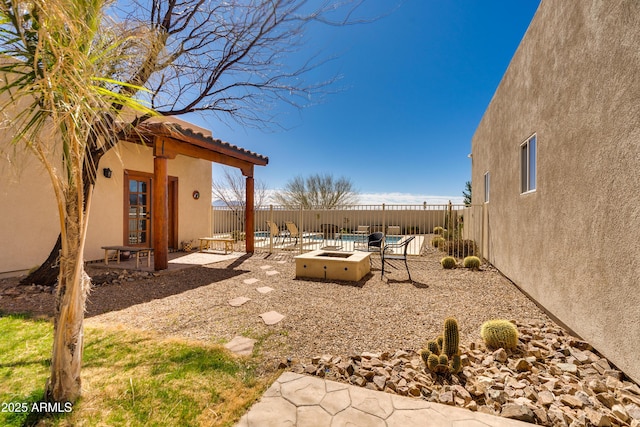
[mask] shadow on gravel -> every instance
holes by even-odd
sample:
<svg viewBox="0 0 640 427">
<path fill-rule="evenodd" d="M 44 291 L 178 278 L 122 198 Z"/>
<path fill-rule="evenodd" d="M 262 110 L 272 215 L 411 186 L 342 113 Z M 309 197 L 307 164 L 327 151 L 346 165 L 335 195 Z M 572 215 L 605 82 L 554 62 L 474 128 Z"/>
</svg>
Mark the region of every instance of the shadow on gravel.
<svg viewBox="0 0 640 427">
<path fill-rule="evenodd" d="M 235 277 L 250 272 L 246 270 L 238 270 L 234 269 L 235 260 L 230 266 L 218 268 L 199 266 L 173 272 L 164 273 L 158 276 L 152 276 L 118 284 L 107 284 L 93 288 L 87 300 L 85 317 L 88 318 L 105 313 L 124 309 L 128 307 L 177 294 Z"/>
</svg>

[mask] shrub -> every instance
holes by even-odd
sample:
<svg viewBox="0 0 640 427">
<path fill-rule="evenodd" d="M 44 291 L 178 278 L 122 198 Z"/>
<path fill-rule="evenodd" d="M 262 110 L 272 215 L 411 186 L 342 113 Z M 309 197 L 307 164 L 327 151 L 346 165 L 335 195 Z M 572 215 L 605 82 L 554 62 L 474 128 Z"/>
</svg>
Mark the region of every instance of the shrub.
<svg viewBox="0 0 640 427">
<path fill-rule="evenodd" d="M 238 230 L 235 230 L 231 232 L 231 238 L 235 240 L 236 242 L 240 241 L 244 241 L 246 238 L 246 233 L 242 231 Z"/>
<path fill-rule="evenodd" d="M 450 256 L 449 256 L 442 258 L 441 263 L 441 265 L 446 269 L 452 269 L 456 267 L 457 263 L 456 264 L 456 259 Z"/>
<path fill-rule="evenodd" d="M 446 240 L 442 237 L 440 236 L 436 236 L 432 238 L 431 243 L 435 248 L 440 248 L 444 245 L 445 241 Z"/>
<path fill-rule="evenodd" d="M 482 325 L 480 333 L 487 347 L 494 349 L 501 348 L 514 350 L 518 344 L 518 331 L 514 324 L 507 320 L 496 319 L 494 320 L 489 320 Z"/>
<path fill-rule="evenodd" d="M 444 241 L 441 247 L 448 255 L 453 256 L 457 258 L 463 258 L 467 256 L 471 256 L 477 254 L 477 246 L 473 240 L 468 240 L 457 239 L 453 240 Z"/>
<path fill-rule="evenodd" d="M 463 261 L 463 265 L 465 268 L 469 268 L 473 270 L 477 270 L 480 268 L 481 262 L 479 258 L 475 256 L 466 256 Z"/>
<path fill-rule="evenodd" d="M 435 228 L 434 226 L 433 232 L 434 234 L 441 235 L 444 233 L 444 228 L 440 226 L 436 226 Z"/>
</svg>

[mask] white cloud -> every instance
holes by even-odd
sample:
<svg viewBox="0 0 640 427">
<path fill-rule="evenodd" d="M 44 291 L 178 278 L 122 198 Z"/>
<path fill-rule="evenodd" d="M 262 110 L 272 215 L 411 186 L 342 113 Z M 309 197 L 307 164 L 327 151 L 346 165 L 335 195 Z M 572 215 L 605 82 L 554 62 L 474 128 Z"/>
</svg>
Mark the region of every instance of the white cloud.
<svg viewBox="0 0 640 427">
<path fill-rule="evenodd" d="M 437 196 L 395 192 L 390 192 L 388 193 L 360 193 L 359 195 L 360 204 L 405 204 L 416 205 L 426 203 L 431 205 L 434 204 L 448 204 L 450 200 L 454 204 L 463 204 L 463 197 L 457 196 Z"/>
</svg>

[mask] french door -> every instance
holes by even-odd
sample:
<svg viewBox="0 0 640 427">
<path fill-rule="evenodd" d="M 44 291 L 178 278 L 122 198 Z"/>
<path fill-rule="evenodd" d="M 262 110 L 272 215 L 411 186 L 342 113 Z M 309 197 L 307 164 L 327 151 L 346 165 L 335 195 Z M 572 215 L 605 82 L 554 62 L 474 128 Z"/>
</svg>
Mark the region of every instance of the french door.
<svg viewBox="0 0 640 427">
<path fill-rule="evenodd" d="M 125 219 L 124 236 L 125 245 L 150 247 L 152 242 L 151 237 L 151 214 L 150 210 L 151 204 L 151 176 L 146 174 L 142 174 L 131 172 L 126 172 L 125 175 Z"/>
<path fill-rule="evenodd" d="M 124 244 L 130 246 L 152 247 L 152 222 L 151 207 L 153 174 L 131 171 L 125 171 L 124 212 Z M 168 200 L 169 248 L 177 248 L 178 232 L 177 222 L 178 212 L 177 204 L 178 198 L 178 177 L 169 177 L 168 190 Z"/>
</svg>

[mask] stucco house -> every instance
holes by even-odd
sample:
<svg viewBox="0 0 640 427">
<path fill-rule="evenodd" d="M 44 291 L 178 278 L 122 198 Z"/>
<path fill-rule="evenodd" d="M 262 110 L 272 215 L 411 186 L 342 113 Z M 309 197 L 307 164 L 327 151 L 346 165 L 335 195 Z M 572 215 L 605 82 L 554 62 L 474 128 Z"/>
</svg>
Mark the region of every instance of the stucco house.
<svg viewBox="0 0 640 427">
<path fill-rule="evenodd" d="M 252 198 L 254 165 L 267 165 L 269 158 L 213 138 L 210 131 L 180 120 L 159 118 L 153 119 L 141 126 L 137 134 L 138 140 L 122 141 L 102 158 L 98 166 L 98 176 L 91 208 L 85 254 L 85 260 L 96 260 L 104 257 L 103 245 L 154 247 L 154 263 L 157 270 L 166 268 L 168 248 L 180 248 L 180 243 L 210 235 L 212 161 L 239 168 L 247 179 L 247 199 Z M 3 156 L 0 172 L 0 219 L 0 276 L 20 274 L 44 261 L 53 247 L 59 233 L 59 223 L 51 185 L 44 169 L 37 160 L 19 149 L 15 152 L 9 145 L 8 135 L 0 135 L 0 152 Z M 247 250 L 252 251 L 253 242 L 247 239 Z"/>
<path fill-rule="evenodd" d="M 483 215 L 483 256 L 562 323 L 589 342 L 635 381 L 640 381 L 640 237 L 640 16 L 640 2 L 636 0 L 542 0 L 538 9 L 472 139 L 473 204 L 484 204 Z"/>
</svg>

